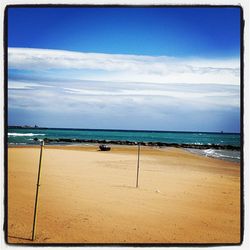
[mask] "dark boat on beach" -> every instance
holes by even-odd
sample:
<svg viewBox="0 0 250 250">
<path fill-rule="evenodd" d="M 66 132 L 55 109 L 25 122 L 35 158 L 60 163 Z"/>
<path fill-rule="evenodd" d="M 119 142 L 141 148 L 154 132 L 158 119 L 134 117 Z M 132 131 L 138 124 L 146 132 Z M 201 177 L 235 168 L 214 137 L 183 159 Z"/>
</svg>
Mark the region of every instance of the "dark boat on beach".
<svg viewBox="0 0 250 250">
<path fill-rule="evenodd" d="M 109 146 L 105 145 L 100 145 L 99 148 L 101 151 L 110 151 L 111 149 Z"/>
</svg>

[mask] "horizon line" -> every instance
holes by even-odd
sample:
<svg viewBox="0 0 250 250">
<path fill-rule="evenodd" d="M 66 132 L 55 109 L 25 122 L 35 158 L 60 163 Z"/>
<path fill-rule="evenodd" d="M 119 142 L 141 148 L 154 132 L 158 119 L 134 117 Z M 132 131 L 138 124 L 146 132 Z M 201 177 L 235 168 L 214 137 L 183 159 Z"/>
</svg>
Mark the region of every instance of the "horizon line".
<svg viewBox="0 0 250 250">
<path fill-rule="evenodd" d="M 55 127 L 42 127 L 36 126 L 38 127 L 26 125 L 7 125 L 9 129 L 10 128 L 14 128 L 19 129 L 17 128 L 24 129 L 43 129 L 62 130 L 85 130 L 92 131 L 90 130 L 97 131 L 121 131 L 125 132 L 129 131 L 134 132 L 160 132 L 181 133 L 208 133 L 227 134 L 241 134 L 239 130 L 239 132 L 227 132 L 222 130 L 220 131 L 187 131 L 169 130 L 158 130 L 140 129 L 123 129 L 105 128 L 67 128 L 59 127 L 61 128 Z"/>
</svg>

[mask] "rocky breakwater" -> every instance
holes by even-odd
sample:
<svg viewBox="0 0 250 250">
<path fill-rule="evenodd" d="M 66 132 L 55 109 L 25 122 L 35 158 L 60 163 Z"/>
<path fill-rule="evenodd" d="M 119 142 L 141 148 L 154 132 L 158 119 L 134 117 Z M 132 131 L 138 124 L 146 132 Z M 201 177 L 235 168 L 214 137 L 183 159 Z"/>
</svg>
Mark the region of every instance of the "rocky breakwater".
<svg viewBox="0 0 250 250">
<path fill-rule="evenodd" d="M 213 144 L 209 145 L 188 144 L 169 143 L 159 142 L 140 142 L 140 145 L 144 146 L 161 147 L 168 147 L 185 148 L 204 149 L 235 150 L 240 150 L 240 146 L 224 145 Z M 44 142 L 47 144 L 54 144 L 67 143 L 72 144 L 77 143 L 84 143 L 103 144 L 124 145 L 138 145 L 138 142 L 130 141 L 124 141 L 102 140 L 88 139 L 90 140 L 84 139 L 76 139 L 62 138 L 54 139 L 48 138 L 44 138 Z M 38 141 L 38 138 L 34 138 L 34 141 Z"/>
</svg>

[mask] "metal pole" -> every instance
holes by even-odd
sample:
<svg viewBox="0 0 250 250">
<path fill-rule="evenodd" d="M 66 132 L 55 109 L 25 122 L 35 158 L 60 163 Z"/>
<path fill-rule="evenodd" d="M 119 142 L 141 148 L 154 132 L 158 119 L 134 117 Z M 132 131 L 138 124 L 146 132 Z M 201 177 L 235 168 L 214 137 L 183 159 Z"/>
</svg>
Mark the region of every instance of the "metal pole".
<svg viewBox="0 0 250 250">
<path fill-rule="evenodd" d="M 139 172 L 139 168 L 140 154 L 140 143 L 138 143 L 138 154 L 137 169 L 137 175 L 136 184 L 136 188 L 138 188 L 138 184 Z"/>
<path fill-rule="evenodd" d="M 42 155 L 44 143 L 44 141 L 41 141 L 40 157 L 39 164 L 38 174 L 37 181 L 36 195 L 35 200 L 34 214 L 33 223 L 32 237 L 32 241 L 36 240 L 35 239 L 36 233 L 36 223 L 37 217 L 38 201 L 39 195 L 40 179 L 41 171 Z"/>
</svg>

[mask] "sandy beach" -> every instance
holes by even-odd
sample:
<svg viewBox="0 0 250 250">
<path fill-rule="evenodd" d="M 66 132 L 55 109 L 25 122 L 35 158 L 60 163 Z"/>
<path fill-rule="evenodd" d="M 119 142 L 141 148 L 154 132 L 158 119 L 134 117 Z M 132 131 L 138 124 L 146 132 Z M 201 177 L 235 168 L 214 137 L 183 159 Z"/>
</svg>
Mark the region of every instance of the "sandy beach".
<svg viewBox="0 0 250 250">
<path fill-rule="evenodd" d="M 137 158 L 137 147 L 112 147 L 112 151 L 106 152 L 98 151 L 98 147 L 45 146 L 43 154 L 36 241 L 31 241 L 33 214 L 40 148 L 35 147 L 13 147 L 8 149 L 8 243 L 15 243 L 240 243 L 240 164 L 196 155 L 181 149 L 171 148 L 159 148 L 141 147 L 139 188 L 135 189 Z"/>
</svg>

